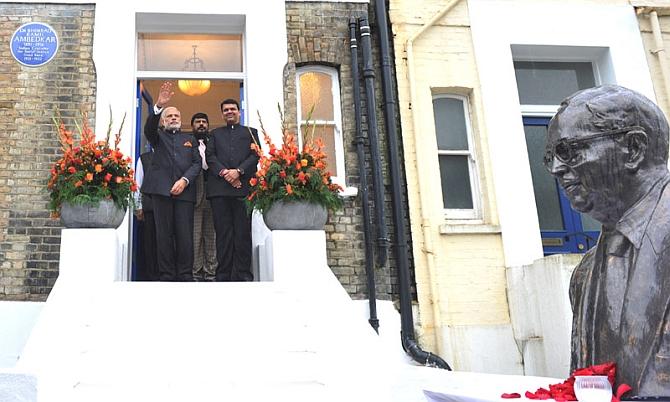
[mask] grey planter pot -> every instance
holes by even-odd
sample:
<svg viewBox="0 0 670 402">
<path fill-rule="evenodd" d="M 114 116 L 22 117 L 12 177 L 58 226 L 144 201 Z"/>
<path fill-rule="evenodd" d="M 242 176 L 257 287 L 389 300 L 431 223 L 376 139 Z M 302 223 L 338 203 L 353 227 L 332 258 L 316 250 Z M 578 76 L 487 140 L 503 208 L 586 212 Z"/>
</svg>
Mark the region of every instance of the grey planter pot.
<svg viewBox="0 0 670 402">
<path fill-rule="evenodd" d="M 97 205 L 63 203 L 61 207 L 60 220 L 61 218 L 61 224 L 67 228 L 117 228 L 122 222 L 125 215 L 125 211 L 116 206 L 111 200 L 103 200 Z"/>
<path fill-rule="evenodd" d="M 328 218 L 328 213 L 325 207 L 321 205 L 306 202 L 292 201 L 288 202 L 282 201 L 278 201 L 273 204 L 271 208 L 263 213 L 263 218 L 267 227 L 272 230 L 322 230 Z"/>
</svg>

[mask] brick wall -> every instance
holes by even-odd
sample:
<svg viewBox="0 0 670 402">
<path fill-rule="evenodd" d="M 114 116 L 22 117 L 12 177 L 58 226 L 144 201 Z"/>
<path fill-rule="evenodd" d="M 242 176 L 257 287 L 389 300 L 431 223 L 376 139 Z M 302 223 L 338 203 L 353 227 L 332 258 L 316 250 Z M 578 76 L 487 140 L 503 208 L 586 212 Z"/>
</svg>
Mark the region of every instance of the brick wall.
<svg viewBox="0 0 670 402">
<path fill-rule="evenodd" d="M 0 43 L 9 44 L 14 31 L 21 25 L 28 22 L 44 22 L 54 28 L 59 38 L 59 49 L 55 58 L 47 65 L 35 68 L 24 67 L 14 60 L 7 45 L 0 47 L 0 300 L 45 300 L 58 274 L 60 227 L 58 220 L 51 219 L 47 208 L 48 200 L 46 185 L 51 165 L 59 156 L 59 144 L 51 119 L 57 107 L 68 124 L 75 117 L 80 116 L 81 109 L 92 111 L 95 101 L 95 73 L 91 55 L 93 37 L 94 5 L 73 5 L 0 3 Z"/>
<path fill-rule="evenodd" d="M 376 69 L 375 91 L 377 108 L 376 113 L 379 130 L 378 134 L 384 180 L 386 223 L 392 245 L 389 251 L 389 260 L 385 266 L 379 266 L 375 269 L 377 297 L 381 299 L 395 299 L 398 295 L 395 256 L 395 230 L 392 224 L 392 212 L 388 163 L 388 154 L 384 124 L 380 63 L 378 40 L 372 7 L 368 4 L 332 2 L 286 2 L 286 11 L 288 51 L 288 61 L 284 73 L 285 100 L 284 105 L 289 127 L 295 130 L 297 105 L 295 80 L 296 66 L 309 65 L 324 65 L 336 68 L 339 74 L 343 137 L 345 153 L 346 185 L 353 187 L 360 187 L 360 174 L 354 141 L 355 131 L 353 87 L 349 41 L 349 19 L 367 16 L 373 30 L 373 64 Z M 329 265 L 350 295 L 355 298 L 367 298 L 365 266 L 365 251 L 362 210 L 360 197 L 346 198 L 344 209 L 331 215 L 326 226 Z M 361 100 L 363 108 L 363 134 L 367 137 L 367 119 L 369 115 L 365 105 L 364 83 L 361 79 Z M 374 190 L 371 177 L 368 173 L 369 201 L 373 204 Z M 366 172 L 372 171 L 368 144 L 366 143 Z M 371 214 L 374 221 L 374 205 L 371 206 Z M 376 229 L 373 225 L 373 235 L 376 239 Z M 362 56 L 359 51 L 359 62 L 362 63 Z M 362 65 L 359 69 L 362 77 Z M 411 239 L 408 232 L 406 238 Z"/>
</svg>

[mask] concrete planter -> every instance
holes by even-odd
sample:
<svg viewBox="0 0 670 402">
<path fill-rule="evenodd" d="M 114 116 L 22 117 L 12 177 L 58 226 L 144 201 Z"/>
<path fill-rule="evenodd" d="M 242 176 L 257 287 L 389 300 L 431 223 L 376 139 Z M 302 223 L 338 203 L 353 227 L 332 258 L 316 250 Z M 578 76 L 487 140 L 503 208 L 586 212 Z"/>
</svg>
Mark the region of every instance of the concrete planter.
<svg viewBox="0 0 670 402">
<path fill-rule="evenodd" d="M 272 230 L 322 230 L 328 218 L 328 213 L 325 207 L 321 205 L 306 202 L 292 201 L 288 202 L 284 201 L 278 201 L 273 204 L 271 208 L 263 213 L 264 220 L 267 227 Z"/>
<path fill-rule="evenodd" d="M 123 221 L 125 215 L 125 211 L 116 206 L 112 200 L 103 200 L 97 205 L 63 203 L 60 216 L 61 224 L 67 228 L 117 228 Z"/>
</svg>

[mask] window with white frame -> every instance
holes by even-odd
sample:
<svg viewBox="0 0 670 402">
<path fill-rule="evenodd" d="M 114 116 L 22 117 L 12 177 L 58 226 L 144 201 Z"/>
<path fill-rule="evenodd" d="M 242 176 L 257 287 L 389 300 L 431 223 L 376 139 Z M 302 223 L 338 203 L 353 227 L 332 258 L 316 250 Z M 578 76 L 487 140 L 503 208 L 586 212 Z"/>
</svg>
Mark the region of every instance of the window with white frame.
<svg viewBox="0 0 670 402">
<path fill-rule="evenodd" d="M 333 181 L 345 187 L 344 155 L 342 133 L 339 79 L 336 68 L 321 66 L 306 66 L 296 69 L 298 114 L 297 119 L 300 129 L 298 139 L 300 148 L 305 140 L 319 138 L 323 141 L 328 169 L 333 176 Z"/>
<path fill-rule="evenodd" d="M 433 107 L 440 173 L 443 204 L 446 218 L 451 219 L 477 219 L 481 217 L 479 202 L 478 181 L 476 162 L 476 156 L 474 151 L 471 131 L 470 118 L 467 98 L 459 95 L 443 94 L 433 96 Z"/>
</svg>

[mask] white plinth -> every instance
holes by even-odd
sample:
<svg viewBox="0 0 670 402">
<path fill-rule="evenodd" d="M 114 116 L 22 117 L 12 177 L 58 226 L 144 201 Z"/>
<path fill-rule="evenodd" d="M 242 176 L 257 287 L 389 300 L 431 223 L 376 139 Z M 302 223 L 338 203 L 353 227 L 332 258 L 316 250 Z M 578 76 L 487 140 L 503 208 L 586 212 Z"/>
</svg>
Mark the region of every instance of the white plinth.
<svg viewBox="0 0 670 402">
<path fill-rule="evenodd" d="M 121 256 L 121 250 L 119 246 L 119 241 L 116 229 L 62 229 L 59 271 L 59 282 L 62 278 L 68 282 L 77 283 L 85 287 L 95 283 L 108 283 L 119 279 L 120 275 L 119 263 Z"/>
<path fill-rule="evenodd" d="M 37 373 L 40 380 L 39 372 L 50 372 L 66 363 L 80 340 L 72 334 L 79 334 L 78 329 L 85 325 L 86 319 L 95 313 L 92 309 L 103 290 L 118 278 L 120 270 L 119 262 L 121 253 L 116 229 L 63 229 L 61 237 L 59 276 L 53 288 L 18 361 L 17 366 L 26 372 Z"/>
</svg>

